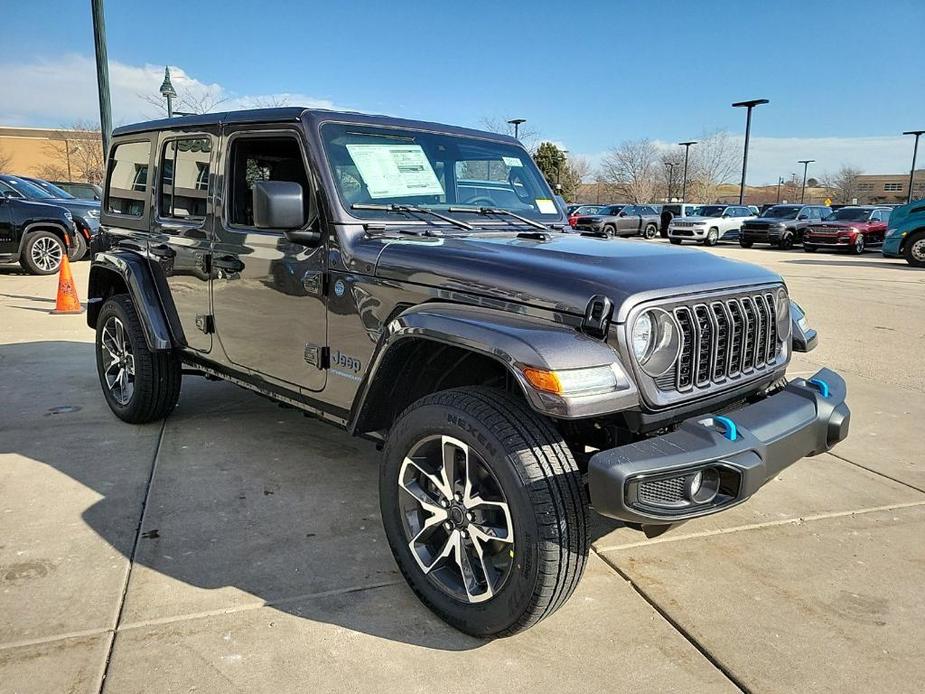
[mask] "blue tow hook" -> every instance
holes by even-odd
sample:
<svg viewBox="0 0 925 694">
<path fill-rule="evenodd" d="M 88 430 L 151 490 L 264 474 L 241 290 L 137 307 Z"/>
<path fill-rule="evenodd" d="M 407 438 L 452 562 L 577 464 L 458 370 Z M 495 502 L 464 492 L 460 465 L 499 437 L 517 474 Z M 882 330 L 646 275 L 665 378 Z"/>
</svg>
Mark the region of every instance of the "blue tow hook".
<svg viewBox="0 0 925 694">
<path fill-rule="evenodd" d="M 715 424 L 719 424 L 724 428 L 723 435 L 728 439 L 732 441 L 738 439 L 737 426 L 732 420 L 727 417 L 721 416 L 714 416 L 713 419 Z"/>
<path fill-rule="evenodd" d="M 819 378 L 812 378 L 814 379 L 809 379 L 808 383 L 814 386 L 820 393 L 822 397 L 828 399 L 830 390 L 829 386 L 826 381 Z"/>
</svg>

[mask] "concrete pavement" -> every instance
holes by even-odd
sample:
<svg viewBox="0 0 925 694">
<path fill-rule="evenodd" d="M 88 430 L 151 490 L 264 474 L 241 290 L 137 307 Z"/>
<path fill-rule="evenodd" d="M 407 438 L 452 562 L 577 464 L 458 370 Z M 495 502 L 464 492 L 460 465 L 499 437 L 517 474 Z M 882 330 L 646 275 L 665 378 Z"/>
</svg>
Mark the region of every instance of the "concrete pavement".
<svg viewBox="0 0 925 694">
<path fill-rule="evenodd" d="M 459 634 L 432 616 L 406 588 L 387 549 L 378 514 L 376 452 L 372 445 L 226 384 L 186 378 L 177 411 L 165 423 L 132 428 L 112 418 L 98 391 L 90 332 L 81 316 L 49 316 L 56 281 L 0 270 L 0 682 L 3 692 L 322 691 L 523 691 L 553 687 L 562 691 L 921 691 L 925 686 L 925 605 L 920 592 L 925 574 L 925 475 L 919 429 L 925 410 L 925 380 L 914 359 L 925 334 L 925 274 L 871 254 L 859 258 L 720 246 L 712 252 L 766 265 L 782 273 L 822 337 L 818 350 L 795 358 L 791 373 L 808 374 L 823 363 L 846 375 L 853 414 L 851 437 L 831 454 L 799 462 L 744 505 L 714 517 L 691 522 L 653 539 L 596 518 L 594 556 L 574 598 L 554 616 L 519 637 L 485 642 Z M 79 288 L 85 288 L 88 263 L 74 266 Z"/>
</svg>

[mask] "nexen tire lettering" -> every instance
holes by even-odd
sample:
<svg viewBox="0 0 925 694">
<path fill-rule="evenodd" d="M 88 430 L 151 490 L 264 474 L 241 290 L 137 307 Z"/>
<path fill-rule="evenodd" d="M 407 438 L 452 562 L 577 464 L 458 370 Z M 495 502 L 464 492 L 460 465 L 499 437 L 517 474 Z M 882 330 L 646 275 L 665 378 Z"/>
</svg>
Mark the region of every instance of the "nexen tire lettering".
<svg viewBox="0 0 925 694">
<path fill-rule="evenodd" d="M 448 423 L 456 426 L 475 437 L 479 444 L 485 448 L 491 456 L 496 456 L 497 452 L 495 448 L 476 427 L 476 426 L 459 416 L 448 412 L 447 417 Z"/>
</svg>

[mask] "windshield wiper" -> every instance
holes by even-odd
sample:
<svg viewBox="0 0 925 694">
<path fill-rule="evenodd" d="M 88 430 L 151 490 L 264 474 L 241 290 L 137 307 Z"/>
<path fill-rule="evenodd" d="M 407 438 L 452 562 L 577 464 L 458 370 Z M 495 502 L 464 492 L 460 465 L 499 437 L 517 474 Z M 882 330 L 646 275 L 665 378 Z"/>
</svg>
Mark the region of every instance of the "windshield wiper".
<svg viewBox="0 0 925 694">
<path fill-rule="evenodd" d="M 411 205 L 395 204 L 355 203 L 350 208 L 360 210 L 371 210 L 401 213 L 407 213 L 411 212 L 430 215 L 461 228 L 468 230 L 474 229 L 470 224 L 439 213 L 429 208 Z"/>
<path fill-rule="evenodd" d="M 543 230 L 550 228 L 549 226 L 522 216 L 504 208 L 478 207 L 449 207 L 448 212 L 464 212 L 475 213 L 483 215 L 497 215 L 502 216 L 504 215 L 512 217 L 532 227 Z"/>
</svg>

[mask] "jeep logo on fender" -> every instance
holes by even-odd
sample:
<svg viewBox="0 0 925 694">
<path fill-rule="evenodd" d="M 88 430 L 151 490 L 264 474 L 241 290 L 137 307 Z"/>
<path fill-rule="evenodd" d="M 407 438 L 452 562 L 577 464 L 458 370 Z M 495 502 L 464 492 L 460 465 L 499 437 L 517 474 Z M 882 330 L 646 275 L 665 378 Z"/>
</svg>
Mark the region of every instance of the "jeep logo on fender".
<svg viewBox="0 0 925 694">
<path fill-rule="evenodd" d="M 359 373 L 362 365 L 360 360 L 345 354 L 337 350 L 332 353 L 330 359 L 332 367 L 351 371 L 354 373 Z"/>
</svg>

